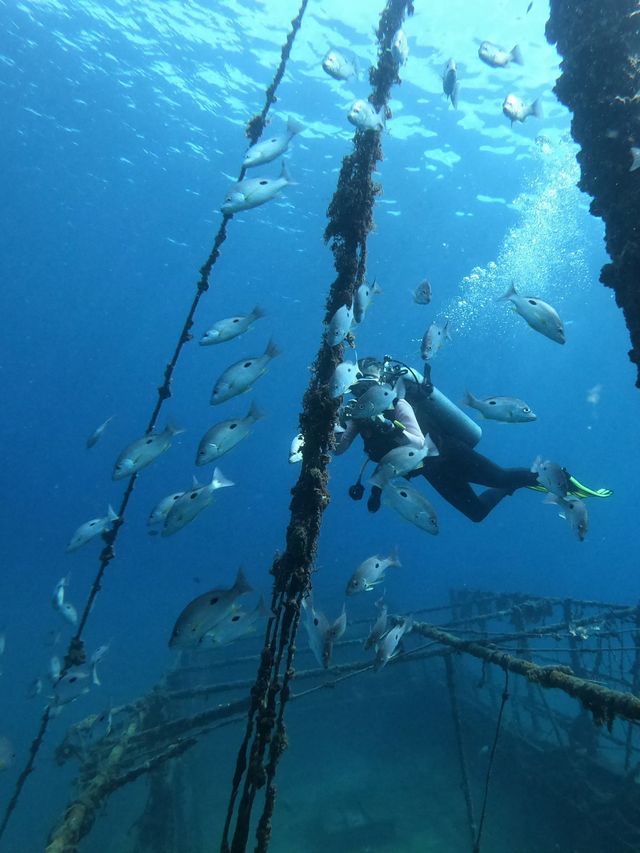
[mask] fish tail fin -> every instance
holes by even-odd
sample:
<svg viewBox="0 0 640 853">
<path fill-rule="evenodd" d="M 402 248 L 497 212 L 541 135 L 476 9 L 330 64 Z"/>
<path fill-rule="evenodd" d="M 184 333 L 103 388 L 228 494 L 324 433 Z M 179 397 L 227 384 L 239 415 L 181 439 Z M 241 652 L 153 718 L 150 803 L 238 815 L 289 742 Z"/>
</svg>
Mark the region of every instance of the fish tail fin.
<svg viewBox="0 0 640 853">
<path fill-rule="evenodd" d="M 377 279 L 374 279 L 374 282 L 371 288 L 371 293 L 374 294 L 382 294 L 383 290 L 377 282 Z"/>
<path fill-rule="evenodd" d="M 514 296 L 518 294 L 513 281 L 511 281 L 505 293 L 498 297 L 497 297 L 496 301 L 502 301 L 511 299 Z"/>
<path fill-rule="evenodd" d="M 232 486 L 236 484 L 227 478 L 223 475 L 219 468 L 215 467 L 214 469 L 213 476 L 211 482 L 211 487 L 215 489 Z"/>
<path fill-rule="evenodd" d="M 256 421 L 264 417 L 264 414 L 254 401 L 252 401 L 249 411 L 247 415 L 247 419 L 254 421 Z"/>
<path fill-rule="evenodd" d="M 267 355 L 269 359 L 273 359 L 281 354 L 281 351 L 274 342 L 270 339 L 268 343 L 265 351 L 265 355 Z"/>
<path fill-rule="evenodd" d="M 390 562 L 389 563 L 390 566 L 398 567 L 402 566 L 399 556 L 399 552 L 397 544 L 393 549 L 388 558 Z"/>
<path fill-rule="evenodd" d="M 252 322 L 256 320 L 264 317 L 266 313 L 262 307 L 258 305 L 256 305 L 250 314 L 250 317 Z"/>
<path fill-rule="evenodd" d="M 445 320 L 445 324 L 443 330 L 443 336 L 446 340 L 451 341 L 452 341 L 452 339 L 450 331 L 450 321 L 448 318 Z"/>
<path fill-rule="evenodd" d="M 287 185 L 296 185 L 296 182 L 292 180 L 290 173 L 287 168 L 285 160 L 283 158 L 282 162 L 280 175 L 280 179 L 285 181 Z"/>
<path fill-rule="evenodd" d="M 538 473 L 543 460 L 541 455 L 537 455 L 531 465 L 530 470 L 533 473 Z"/>
<path fill-rule="evenodd" d="M 108 505 L 107 516 L 109 527 L 114 522 L 118 520 L 119 516 L 115 512 L 110 504 Z"/>
<path fill-rule="evenodd" d="M 166 425 L 165 430 L 170 436 L 176 436 L 185 432 L 186 432 L 186 429 L 178 426 L 172 421 L 168 420 Z"/>
<path fill-rule="evenodd" d="M 95 686 L 101 686 L 101 682 L 98 675 L 97 668 L 97 663 L 95 660 L 91 665 L 91 669 L 92 681 Z"/>
<path fill-rule="evenodd" d="M 302 132 L 306 128 L 303 124 L 291 116 L 289 115 L 287 125 L 287 131 L 290 137 Z"/>
<path fill-rule="evenodd" d="M 427 457 L 440 456 L 439 451 L 435 443 L 428 433 L 425 436 L 425 442 L 424 446 L 427 447 Z"/>
<path fill-rule="evenodd" d="M 537 118 L 543 118 L 543 112 L 541 102 L 541 97 L 537 97 L 531 105 L 530 110 L 530 114 Z"/>
<path fill-rule="evenodd" d="M 238 596 L 243 594 L 248 593 L 253 591 L 253 589 L 247 580 L 242 567 L 239 567 L 236 579 L 233 587 L 234 591 Z"/>
<path fill-rule="evenodd" d="M 523 55 L 519 45 L 515 44 L 511 51 L 511 57 L 512 61 L 519 65 L 524 65 Z"/>
<path fill-rule="evenodd" d="M 474 407 L 474 403 L 476 402 L 476 398 L 465 388 L 461 401 L 462 405 L 465 405 L 470 407 Z"/>
<path fill-rule="evenodd" d="M 451 102 L 453 106 L 456 111 L 458 108 L 458 103 L 460 88 L 460 83 L 456 82 L 451 95 Z"/>
<path fill-rule="evenodd" d="M 631 172 L 636 170 L 640 168 L 640 147 L 631 147 L 630 151 L 632 158 L 632 164 L 629 170 Z"/>
</svg>

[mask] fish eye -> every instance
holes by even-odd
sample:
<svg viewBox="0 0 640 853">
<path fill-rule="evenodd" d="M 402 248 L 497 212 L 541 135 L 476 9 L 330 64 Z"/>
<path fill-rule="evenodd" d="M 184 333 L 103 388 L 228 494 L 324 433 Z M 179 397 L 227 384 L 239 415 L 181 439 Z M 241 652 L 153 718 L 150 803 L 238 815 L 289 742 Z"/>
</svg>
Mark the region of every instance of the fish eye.
<svg viewBox="0 0 640 853">
<path fill-rule="evenodd" d="M 251 367 L 252 363 L 252 361 L 248 361 L 243 364 L 244 369 L 245 368 L 247 368 Z"/>
<path fill-rule="evenodd" d="M 408 493 L 406 491 L 402 490 L 399 493 L 401 496 L 405 498 L 408 497 Z"/>
<path fill-rule="evenodd" d="M 531 411 L 529 407 L 525 406 L 524 408 L 523 406 L 523 412 L 526 413 L 530 413 Z"/>
<path fill-rule="evenodd" d="M 233 318 L 232 322 L 235 324 L 239 322 L 240 320 L 240 318 Z"/>
<path fill-rule="evenodd" d="M 232 423 L 229 428 L 232 430 L 236 428 L 239 425 L 236 423 Z"/>
<path fill-rule="evenodd" d="M 494 406 L 496 405 L 496 401 L 494 400 L 490 400 L 489 403 L 489 405 Z"/>
<path fill-rule="evenodd" d="M 278 141 L 277 138 L 273 138 L 270 140 L 268 140 L 272 143 L 274 143 Z"/>
<path fill-rule="evenodd" d="M 536 299 L 530 299 L 528 300 L 529 304 L 530 304 L 534 306 L 538 304 Z"/>
<path fill-rule="evenodd" d="M 75 683 L 76 680 L 77 682 L 77 676 L 71 676 L 69 679 L 69 684 L 71 684 Z"/>
<path fill-rule="evenodd" d="M 215 596 L 209 600 L 209 604 L 211 605 L 215 605 L 219 601 L 219 597 Z"/>
<path fill-rule="evenodd" d="M 190 494 L 190 499 L 192 500 L 196 498 L 197 496 L 197 492 L 195 491 Z"/>
<path fill-rule="evenodd" d="M 90 521 L 89 523 L 89 527 L 92 527 L 98 522 L 94 521 Z"/>
<path fill-rule="evenodd" d="M 145 444 L 149 445 L 150 444 L 152 443 L 153 439 L 150 437 L 146 439 Z"/>
<path fill-rule="evenodd" d="M 269 182 L 265 179 L 259 181 L 259 184 L 262 186 L 266 185 Z"/>
<path fill-rule="evenodd" d="M 231 620 L 232 622 L 236 622 L 239 621 L 240 617 L 239 615 L 234 615 Z"/>
</svg>

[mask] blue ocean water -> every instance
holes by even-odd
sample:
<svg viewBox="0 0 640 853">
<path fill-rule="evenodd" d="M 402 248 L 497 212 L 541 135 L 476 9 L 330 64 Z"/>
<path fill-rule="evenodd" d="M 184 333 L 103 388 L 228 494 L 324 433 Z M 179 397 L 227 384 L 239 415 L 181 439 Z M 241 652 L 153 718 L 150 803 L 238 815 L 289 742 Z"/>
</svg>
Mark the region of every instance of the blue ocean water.
<svg viewBox="0 0 640 853">
<path fill-rule="evenodd" d="M 124 487 L 110 478 L 119 451 L 143 432 L 220 218 L 219 207 L 238 171 L 246 145 L 244 124 L 260 107 L 297 5 L 287 2 L 73 2 L 0 0 L 3 39 L 0 55 L 2 198 L 2 344 L 4 483 L 0 625 L 5 631 L 0 732 L 15 745 L 16 763 L 0 776 L 0 798 L 7 799 L 47 698 L 27 699 L 28 685 L 50 665 L 49 631 L 62 631 L 61 656 L 70 632 L 50 606 L 55 581 L 71 572 L 69 598 L 81 608 L 97 567 L 98 543 L 67 556 L 65 547 L 76 526 L 118 504 Z M 536 493 L 519 492 L 476 526 L 431 493 L 442 532 L 430 538 L 385 510 L 373 517 L 346 495 L 363 459 L 357 448 L 330 464 L 332 502 L 325 516 L 314 586 L 317 601 L 331 615 L 341 610 L 347 578 L 363 558 L 398 546 L 404 568 L 388 575 L 385 590 L 392 607 L 401 612 L 446 601 L 450 588 L 463 586 L 634 603 L 638 593 L 632 551 L 637 508 L 634 430 L 639 411 L 626 327 L 612 295 L 597 282 L 605 256 L 602 224 L 588 215 L 589 199 L 580 194 L 569 115 L 551 93 L 560 60 L 544 39 L 546 4 L 517 2 L 451 0 L 420 5 L 406 26 L 411 54 L 394 93 L 378 177 L 381 186 L 366 270 L 383 288 L 357 332 L 358 356 L 390 354 L 419 366 L 419 342 L 429 321 L 450 317 L 453 340 L 433 362 L 434 383 L 457 403 L 467 387 L 476 395 L 509 394 L 525 398 L 539 415 L 535 423 L 515 426 L 484 422 L 481 451 L 504 465 L 529 465 L 538 453 L 563 463 L 587 485 L 612 487 L 615 498 L 590 504 L 590 530 L 582 544 Z M 186 429 L 168 453 L 141 475 L 86 633 L 88 649 L 111 643 L 100 672 L 103 685 L 56 718 L 12 826 L 14 849 L 35 850 L 68 799 L 70 771 L 53 766 L 52 749 L 72 721 L 146 692 L 174 662 L 166 643 L 179 611 L 207 587 L 230 584 L 242 564 L 255 588 L 269 595 L 271 560 L 284 541 L 290 491 L 298 472 L 287 460 L 311 366 L 321 340 L 324 301 L 335 272 L 322 236 L 342 157 L 351 151 L 353 131 L 345 116 L 353 100 L 370 92 L 366 77 L 341 83 L 326 77 L 320 60 L 330 46 L 356 57 L 362 70 L 375 60 L 376 4 L 311 1 L 272 113 L 272 129 L 283 129 L 289 114 L 306 125 L 285 156 L 295 183 L 270 204 L 235 216 L 193 330 L 197 338 L 216 320 L 262 305 L 267 315 L 246 335 L 220 347 L 186 347 L 163 415 Z M 250 437 L 219 465 L 237 485 L 220 493 L 214 506 L 174 538 L 148 537 L 145 518 L 160 497 L 190 485 L 199 436 L 218 419 L 247 413 L 251 397 L 267 413 Z M 214 380 L 232 361 L 262 353 L 270 336 L 283 351 L 251 393 L 213 409 L 208 401 Z M 567 344 L 560 348 L 495 301 L 513 278 L 521 291 L 552 301 L 567 324 Z M 477 60 L 477 42 L 484 38 L 523 48 L 525 66 L 491 70 Z M 500 107 L 510 89 L 528 101 L 541 95 L 545 116 L 511 128 Z M 461 80 L 460 108 L 455 112 L 441 94 L 441 68 L 454 55 Z M 433 284 L 434 300 L 429 307 L 414 305 L 409 292 L 426 276 Z M 370 596 L 348 601 L 349 619 L 370 618 Z M 85 450 L 87 436 L 110 415 L 116 416 L 95 448 Z M 278 174 L 277 162 L 259 173 Z"/>
</svg>

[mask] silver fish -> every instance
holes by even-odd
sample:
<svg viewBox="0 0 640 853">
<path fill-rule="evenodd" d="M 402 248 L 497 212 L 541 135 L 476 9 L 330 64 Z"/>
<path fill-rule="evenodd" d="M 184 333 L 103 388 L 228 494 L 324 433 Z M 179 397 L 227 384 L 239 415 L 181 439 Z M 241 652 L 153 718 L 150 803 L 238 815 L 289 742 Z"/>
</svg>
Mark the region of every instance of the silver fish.
<svg viewBox="0 0 640 853">
<path fill-rule="evenodd" d="M 165 537 L 175 534 L 196 518 L 199 514 L 213 502 L 215 491 L 220 488 L 234 486 L 233 482 L 227 479 L 217 467 L 214 470 L 211 482 L 204 485 L 199 485 L 195 488 L 186 492 L 174 502 L 166 517 L 161 535 Z"/>
<path fill-rule="evenodd" d="M 235 363 L 225 370 L 215 383 L 210 401 L 212 405 L 216 405 L 245 392 L 266 372 L 271 360 L 280 354 L 280 349 L 270 340 L 263 356 L 248 357 Z"/>
<path fill-rule="evenodd" d="M 479 47 L 478 54 L 480 59 L 486 64 L 494 68 L 505 67 L 511 62 L 521 65 L 524 65 L 521 51 L 518 45 L 515 45 L 510 52 L 505 51 L 504 49 L 488 41 L 483 41 Z"/>
<path fill-rule="evenodd" d="M 330 665 L 334 643 L 344 632 L 346 628 L 346 611 L 344 606 L 341 614 L 333 623 L 329 623 L 324 613 L 314 608 L 311 596 L 303 601 L 303 607 L 305 611 L 305 625 L 311 649 L 319 665 L 327 669 Z"/>
<path fill-rule="evenodd" d="M 358 74 L 357 65 L 349 61 L 337 50 L 332 49 L 327 52 L 322 61 L 323 70 L 333 78 L 340 81 L 348 80 L 353 77 L 357 78 Z"/>
<path fill-rule="evenodd" d="M 537 474 L 538 482 L 550 492 L 560 498 L 564 498 L 567 494 L 570 486 L 569 477 L 566 471 L 558 464 L 538 456 L 534 461 L 531 467 L 531 471 Z"/>
<path fill-rule="evenodd" d="M 58 656 L 52 656 L 50 660 L 49 669 L 49 676 L 51 681 L 55 683 L 59 679 L 62 669 L 61 662 Z"/>
<path fill-rule="evenodd" d="M 202 346 L 206 346 L 219 344 L 230 340 L 246 332 L 256 320 L 265 316 L 265 313 L 260 306 L 255 306 L 252 312 L 247 315 L 239 315 L 231 317 L 218 321 L 208 330 L 204 334 L 198 343 Z"/>
<path fill-rule="evenodd" d="M 588 514 L 586 505 L 582 499 L 573 496 L 563 497 L 559 497 L 555 494 L 548 494 L 543 502 L 555 504 L 560 508 L 559 516 L 564 519 L 580 541 L 584 541 L 588 530 Z"/>
<path fill-rule="evenodd" d="M 435 357 L 446 341 L 451 341 L 451 336 L 449 330 L 449 320 L 447 319 L 442 327 L 435 322 L 430 325 L 423 336 L 420 353 L 423 360 L 427 361 Z"/>
<path fill-rule="evenodd" d="M 392 39 L 390 51 L 395 61 L 399 66 L 405 64 L 409 55 L 409 48 L 406 35 L 402 29 L 398 29 Z"/>
<path fill-rule="evenodd" d="M 336 346 L 344 340 L 350 329 L 354 318 L 353 307 L 344 305 L 336 310 L 329 323 L 326 330 L 326 338 L 329 346 Z"/>
<path fill-rule="evenodd" d="M 297 134 L 304 130 L 304 126 L 290 116 L 288 120 L 286 133 L 274 136 L 268 139 L 256 143 L 249 148 L 244 158 L 243 163 L 244 168 L 251 168 L 271 162 L 286 151 L 292 138 Z"/>
<path fill-rule="evenodd" d="M 271 200 L 285 187 L 292 183 L 283 160 L 280 176 L 276 178 L 255 178 L 242 180 L 234 184 L 227 194 L 221 208 L 222 212 L 228 216 L 240 211 L 251 209 L 261 205 Z"/>
<path fill-rule="evenodd" d="M 633 147 L 633 145 L 630 149 L 630 153 L 632 157 L 632 163 L 629 169 L 629 172 L 632 172 L 640 168 L 640 147 Z"/>
<path fill-rule="evenodd" d="M 289 463 L 294 464 L 302 461 L 302 449 L 304 445 L 304 437 L 302 433 L 298 433 L 292 440 L 289 453 Z"/>
<path fill-rule="evenodd" d="M 364 644 L 364 649 L 368 650 L 374 647 L 387 632 L 388 612 L 387 606 L 382 598 L 376 602 L 376 606 L 379 610 L 379 615 L 370 632 Z"/>
<path fill-rule="evenodd" d="M 401 563 L 396 549 L 386 557 L 382 557 L 378 555 L 372 556 L 361 563 L 355 571 L 346 586 L 346 594 L 351 595 L 361 592 L 372 591 L 375 585 L 383 582 L 385 570 L 389 567 L 401 567 Z"/>
<path fill-rule="evenodd" d="M 387 385 L 382 385 L 375 383 L 357 399 L 353 401 L 349 404 L 349 412 L 354 419 L 368 419 L 373 418 L 380 414 L 393 408 L 393 401 L 397 395 L 394 389 Z"/>
<path fill-rule="evenodd" d="M 97 647 L 91 656 L 90 661 L 92 676 L 92 681 L 94 685 L 101 686 L 101 682 L 97 670 L 98 663 L 102 661 L 109 651 L 110 647 L 110 642 Z"/>
<path fill-rule="evenodd" d="M 65 601 L 58 609 L 58 611 L 67 622 L 73 626 L 77 625 L 78 619 L 78 615 L 75 607 L 71 602 Z"/>
<path fill-rule="evenodd" d="M 85 664 L 72 667 L 62 678 L 58 680 L 54 686 L 54 707 L 59 709 L 61 706 L 69 704 L 75 701 L 83 695 L 87 694 L 90 690 L 91 675 L 90 668 Z"/>
<path fill-rule="evenodd" d="M 241 595 L 251 592 L 252 588 L 248 582 L 241 567 L 231 588 L 215 588 L 197 597 L 184 608 L 177 620 L 173 629 L 169 644 L 170 648 L 186 648 L 195 646 L 201 643 L 206 634 L 230 613 L 237 600 Z"/>
<path fill-rule="evenodd" d="M 118 517 L 110 505 L 109 505 L 106 517 L 92 519 L 86 522 L 76 529 L 66 549 L 67 552 L 75 551 L 87 543 L 92 539 L 100 535 L 104 532 L 109 531 Z"/>
<path fill-rule="evenodd" d="M 386 123 L 384 107 L 381 108 L 379 112 L 375 110 L 371 103 L 362 99 L 358 99 L 352 105 L 347 117 L 350 123 L 357 127 L 360 130 L 370 130 L 379 131 L 384 129 Z"/>
<path fill-rule="evenodd" d="M 99 440 L 104 432 L 109 423 L 113 420 L 114 416 L 110 416 L 107 420 L 97 427 L 93 433 L 89 437 L 86 441 L 86 448 L 89 449 L 96 445 Z"/>
<path fill-rule="evenodd" d="M 383 293 L 382 288 L 378 285 L 375 279 L 372 286 L 365 283 L 361 284 L 357 289 L 354 301 L 354 319 L 357 324 L 361 323 L 364 319 L 367 310 L 374 296 Z"/>
<path fill-rule="evenodd" d="M 116 481 L 130 476 L 147 467 L 170 448 L 173 437 L 186 431 L 168 422 L 165 428 L 161 433 L 150 433 L 142 437 L 126 447 L 117 458 L 111 478 Z"/>
<path fill-rule="evenodd" d="M 404 475 L 420 467 L 422 460 L 429 456 L 439 455 L 436 446 L 426 443 L 421 450 L 410 445 L 403 445 L 392 449 L 383 456 L 374 471 L 369 483 L 382 489 L 393 479 Z"/>
<path fill-rule="evenodd" d="M 539 97 L 530 104 L 526 104 L 514 94 L 508 94 L 503 103 L 502 110 L 504 115 L 509 118 L 512 124 L 516 121 L 523 123 L 530 115 L 538 118 L 542 118 L 542 109 Z"/>
<path fill-rule="evenodd" d="M 205 636 L 203 640 L 203 645 L 220 646 L 228 645 L 236 640 L 249 636 L 256 632 L 256 624 L 262 619 L 270 615 L 270 611 L 266 606 L 262 595 L 254 611 L 248 611 L 234 605 L 230 613 L 213 627 Z"/>
<path fill-rule="evenodd" d="M 70 582 L 71 574 L 69 573 L 58 581 L 54 588 L 52 599 L 52 606 L 54 610 L 60 609 L 64 603 L 65 599 L 66 590 Z"/>
<path fill-rule="evenodd" d="M 463 398 L 463 404 L 475 409 L 485 418 L 506 423 L 523 423 L 535 421 L 537 416 L 526 403 L 518 398 L 510 397 L 495 396 L 482 399 L 477 398 L 467 390 Z"/>
<path fill-rule="evenodd" d="M 357 381 L 360 374 L 359 368 L 357 362 L 352 362 L 346 361 L 338 364 L 329 383 L 329 395 L 332 400 L 344 395 Z"/>
<path fill-rule="evenodd" d="M 158 502 L 148 517 L 147 524 L 150 528 L 154 528 L 164 523 L 168 514 L 175 503 L 185 492 L 181 491 L 167 496 Z M 153 529 L 149 531 L 150 535 L 156 535 L 157 531 Z"/>
<path fill-rule="evenodd" d="M 263 416 L 256 404 L 252 402 L 249 411 L 245 417 L 228 420 L 217 423 L 206 432 L 200 442 L 196 456 L 195 465 L 201 466 L 218 459 L 232 449 L 250 434 L 252 426 Z"/>
<path fill-rule="evenodd" d="M 412 292 L 414 303 L 425 305 L 430 303 L 432 299 L 432 288 L 430 282 L 425 278 Z"/>
<path fill-rule="evenodd" d="M 382 497 L 383 503 L 393 509 L 406 520 L 432 535 L 437 535 L 439 531 L 438 521 L 434 508 L 426 498 L 417 490 L 405 485 L 397 485 L 393 483 L 387 483 L 383 491 Z"/>
<path fill-rule="evenodd" d="M 454 108 L 457 109 L 460 88 L 460 84 L 457 78 L 457 66 L 454 59 L 450 58 L 444 68 L 442 76 L 443 92 L 450 100 Z"/>
<path fill-rule="evenodd" d="M 555 309 L 547 303 L 535 297 L 519 295 L 512 281 L 507 291 L 496 301 L 508 300 L 513 303 L 515 310 L 531 328 L 559 344 L 564 344 L 566 339 L 562 321 Z"/>
<path fill-rule="evenodd" d="M 404 635 L 410 632 L 413 627 L 413 621 L 411 617 L 405 617 L 398 622 L 394 627 L 389 630 L 377 644 L 376 649 L 376 657 L 374 663 L 374 670 L 377 671 L 384 667 L 389 660 L 394 654 L 400 641 Z"/>
<path fill-rule="evenodd" d="M 28 699 L 34 698 L 42 693 L 43 687 L 43 683 L 42 678 L 38 677 L 32 681 L 27 690 L 27 694 L 26 695 Z"/>
</svg>

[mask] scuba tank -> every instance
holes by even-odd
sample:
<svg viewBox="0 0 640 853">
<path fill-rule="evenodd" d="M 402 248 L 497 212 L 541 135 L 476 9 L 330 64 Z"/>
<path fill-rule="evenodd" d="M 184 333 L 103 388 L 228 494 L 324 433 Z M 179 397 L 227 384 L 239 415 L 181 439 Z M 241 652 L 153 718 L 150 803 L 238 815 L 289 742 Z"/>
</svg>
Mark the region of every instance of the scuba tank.
<svg viewBox="0 0 640 853">
<path fill-rule="evenodd" d="M 449 436 L 459 440 L 473 448 L 482 437 L 482 428 L 448 398 L 417 371 L 401 362 L 385 355 L 384 362 L 385 381 L 392 385 L 391 377 L 401 378 L 405 382 L 406 399 L 412 406 L 419 424 L 423 432 Z"/>
</svg>

